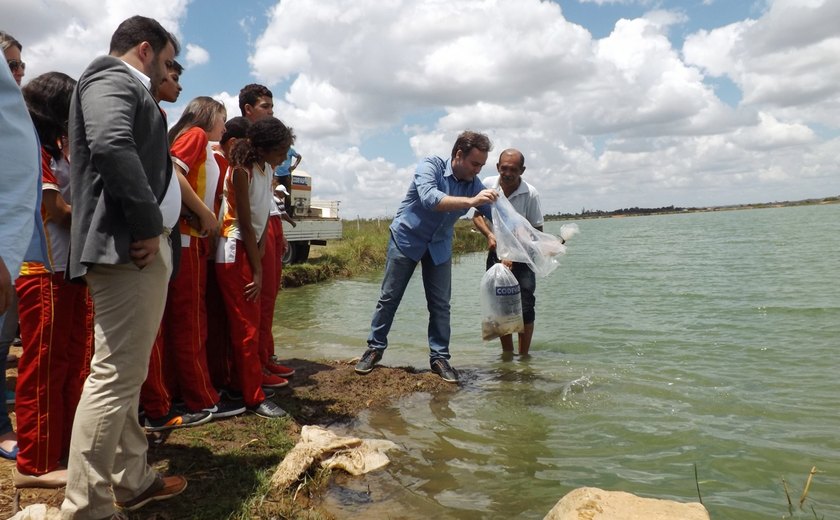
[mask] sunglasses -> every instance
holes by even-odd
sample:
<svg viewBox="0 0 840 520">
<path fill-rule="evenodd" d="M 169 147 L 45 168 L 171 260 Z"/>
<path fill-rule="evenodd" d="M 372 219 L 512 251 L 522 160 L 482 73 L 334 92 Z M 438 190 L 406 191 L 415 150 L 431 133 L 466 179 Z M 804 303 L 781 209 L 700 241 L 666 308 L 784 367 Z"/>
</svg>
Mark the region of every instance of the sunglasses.
<svg viewBox="0 0 840 520">
<path fill-rule="evenodd" d="M 19 70 L 24 71 L 26 66 L 26 65 L 23 61 L 15 60 L 7 60 L 7 63 L 11 71 L 15 71 Z"/>
</svg>

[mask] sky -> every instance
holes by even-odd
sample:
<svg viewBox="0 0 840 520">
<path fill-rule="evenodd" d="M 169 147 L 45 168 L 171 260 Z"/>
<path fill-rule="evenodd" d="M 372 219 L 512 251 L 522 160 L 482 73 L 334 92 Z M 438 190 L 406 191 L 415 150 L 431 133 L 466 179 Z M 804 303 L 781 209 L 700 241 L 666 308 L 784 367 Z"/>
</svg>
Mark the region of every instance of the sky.
<svg viewBox="0 0 840 520">
<path fill-rule="evenodd" d="M 302 169 L 313 177 L 313 199 L 340 200 L 342 218 L 392 217 L 406 191 L 418 160 L 429 155 L 448 157 L 457 135 L 466 128 L 488 134 L 495 145 L 480 176 L 493 176 L 500 151 L 517 147 L 527 157 L 525 179 L 539 190 L 545 214 L 640 207 L 724 205 L 840 196 L 840 0 L 261 0 L 245 1 L 213 0 L 0 0 L 0 27 L 22 42 L 27 79 L 55 69 L 77 78 L 92 59 L 107 52 L 111 34 L 122 20 L 137 13 L 155 18 L 176 35 L 183 46 L 179 60 L 186 67 L 181 98 L 165 108 L 173 124 L 191 98 L 208 94 L 226 103 L 229 118 L 238 115 L 238 89 L 249 83 L 263 83 L 274 92 L 275 115 L 295 130 Z"/>
</svg>

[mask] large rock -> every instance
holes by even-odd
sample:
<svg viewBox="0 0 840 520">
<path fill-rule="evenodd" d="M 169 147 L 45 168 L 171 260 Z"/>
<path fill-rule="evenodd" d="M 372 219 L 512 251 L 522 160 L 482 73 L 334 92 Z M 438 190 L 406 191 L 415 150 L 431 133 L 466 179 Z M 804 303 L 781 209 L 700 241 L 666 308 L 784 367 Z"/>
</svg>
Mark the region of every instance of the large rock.
<svg viewBox="0 0 840 520">
<path fill-rule="evenodd" d="M 574 490 L 564 496 L 544 518 L 544 520 L 711 520 L 704 506 L 698 503 L 681 503 L 673 501 L 638 497 L 627 492 L 607 491 L 597 488 L 586 487 Z"/>
</svg>

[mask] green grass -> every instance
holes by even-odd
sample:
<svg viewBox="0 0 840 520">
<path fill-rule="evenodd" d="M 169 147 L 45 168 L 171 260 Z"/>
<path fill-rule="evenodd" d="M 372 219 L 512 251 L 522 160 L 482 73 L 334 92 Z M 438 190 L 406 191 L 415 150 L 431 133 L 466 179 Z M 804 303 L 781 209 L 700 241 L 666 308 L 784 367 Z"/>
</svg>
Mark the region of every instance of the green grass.
<svg viewBox="0 0 840 520">
<path fill-rule="evenodd" d="M 311 283 L 316 283 L 338 277 L 351 277 L 382 269 L 385 264 L 389 234 L 390 220 L 374 220 L 358 219 L 343 222 L 344 236 L 342 240 L 330 242 L 323 249 L 320 255 L 306 263 L 287 266 L 283 268 L 283 283 L 285 287 L 296 287 Z M 453 255 L 486 250 L 486 240 L 482 234 L 473 231 L 472 221 L 459 220 L 456 224 L 453 245 Z"/>
<path fill-rule="evenodd" d="M 265 500 L 269 481 L 275 469 L 294 444 L 291 419 L 265 420 L 251 415 L 206 424 L 200 428 L 189 428 L 175 431 L 161 447 L 149 450 L 149 462 L 159 471 L 165 474 L 186 476 L 190 485 L 180 499 L 147 506 L 129 517 L 133 519 L 156 518 L 202 520 L 274 518 L 309 518 L 316 520 L 321 516 L 303 516 L 304 505 L 296 503 L 290 494 L 281 496 L 274 502 Z"/>
</svg>

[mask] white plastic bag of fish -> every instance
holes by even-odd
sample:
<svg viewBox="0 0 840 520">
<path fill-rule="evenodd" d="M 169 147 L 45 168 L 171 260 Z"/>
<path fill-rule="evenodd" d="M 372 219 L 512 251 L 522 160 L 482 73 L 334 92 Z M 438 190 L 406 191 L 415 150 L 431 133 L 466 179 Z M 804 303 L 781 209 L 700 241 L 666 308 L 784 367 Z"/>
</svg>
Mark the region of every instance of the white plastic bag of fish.
<svg viewBox="0 0 840 520">
<path fill-rule="evenodd" d="M 565 254 L 567 248 L 562 242 L 578 233 L 578 228 L 576 224 L 568 224 L 561 227 L 561 237 L 539 231 L 532 226 L 527 219 L 518 213 L 505 196 L 500 196 L 494 204 L 492 209 L 493 231 L 496 238 L 496 251 L 499 259 L 527 264 L 537 276 L 546 277 L 559 266 L 559 255 Z"/>
<path fill-rule="evenodd" d="M 500 263 L 495 263 L 483 276 L 480 287 L 480 294 L 482 318 L 482 338 L 487 341 L 509 334 L 524 332 L 521 297 L 519 284 L 512 272 Z"/>
</svg>

